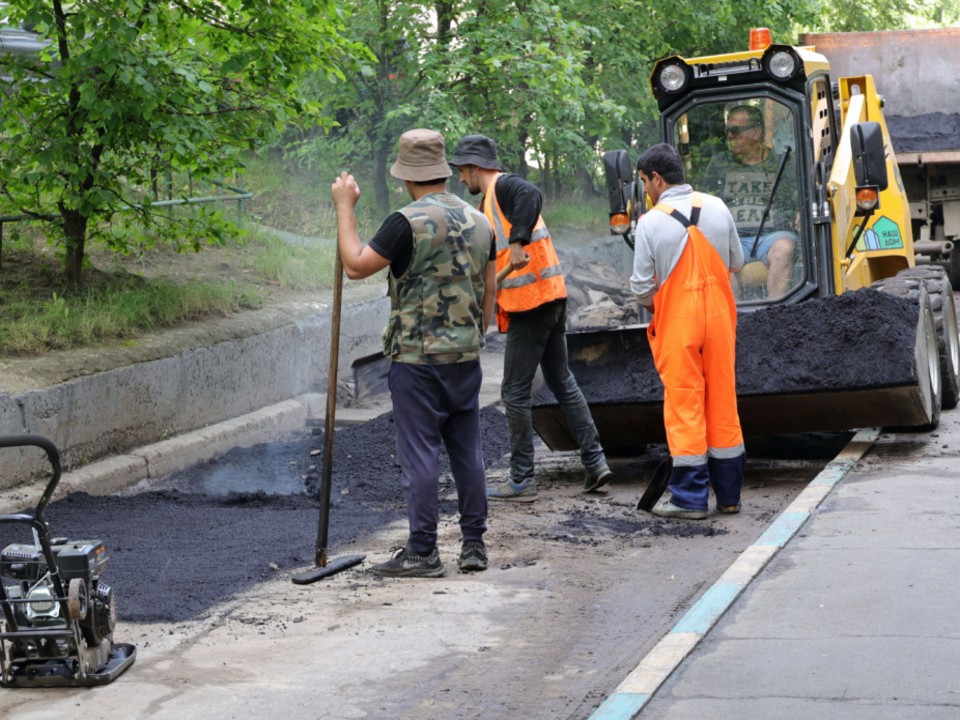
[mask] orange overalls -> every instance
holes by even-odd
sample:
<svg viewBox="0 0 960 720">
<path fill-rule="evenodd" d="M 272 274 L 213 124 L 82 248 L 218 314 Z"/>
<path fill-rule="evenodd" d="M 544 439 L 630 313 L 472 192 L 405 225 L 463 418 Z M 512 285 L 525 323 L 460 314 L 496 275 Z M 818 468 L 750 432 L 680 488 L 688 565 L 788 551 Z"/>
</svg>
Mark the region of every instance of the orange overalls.
<svg viewBox="0 0 960 720">
<path fill-rule="evenodd" d="M 688 240 L 678 263 L 654 295 L 654 315 L 647 332 L 655 364 L 664 386 L 664 419 L 668 446 L 673 462 L 670 486 L 673 504 L 690 509 L 706 509 L 708 483 L 712 480 L 720 505 L 739 504 L 740 478 L 714 478 L 708 469 L 707 458 L 737 459 L 742 471 L 743 441 L 737 409 L 735 370 L 736 306 L 729 280 L 729 269 L 719 254 L 695 225 L 699 215 L 699 195 L 695 194 L 691 221 L 667 204 L 659 204 L 653 209 L 671 215 L 687 228 Z"/>
</svg>

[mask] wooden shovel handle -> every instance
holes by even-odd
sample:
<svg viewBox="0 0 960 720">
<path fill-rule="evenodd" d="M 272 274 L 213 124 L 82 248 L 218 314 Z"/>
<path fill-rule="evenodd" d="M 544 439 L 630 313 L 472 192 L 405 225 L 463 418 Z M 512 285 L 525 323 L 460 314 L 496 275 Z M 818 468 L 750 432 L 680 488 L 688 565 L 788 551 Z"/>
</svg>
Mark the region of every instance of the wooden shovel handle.
<svg viewBox="0 0 960 720">
<path fill-rule="evenodd" d="M 496 281 L 498 285 L 515 269 L 512 263 L 508 263 L 505 267 L 498 272 L 496 276 Z"/>
</svg>

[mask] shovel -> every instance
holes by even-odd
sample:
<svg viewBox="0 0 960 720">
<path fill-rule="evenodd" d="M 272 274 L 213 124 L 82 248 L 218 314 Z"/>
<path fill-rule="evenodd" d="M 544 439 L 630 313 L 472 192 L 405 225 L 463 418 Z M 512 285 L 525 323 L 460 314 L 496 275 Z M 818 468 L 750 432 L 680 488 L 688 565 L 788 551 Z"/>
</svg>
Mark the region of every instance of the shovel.
<svg viewBox="0 0 960 720">
<path fill-rule="evenodd" d="M 335 263 L 333 306 L 331 325 L 330 360 L 328 380 L 324 438 L 325 442 L 320 491 L 320 507 L 314 569 L 294 574 L 292 578 L 293 583 L 300 585 L 309 584 L 359 564 L 365 559 L 365 555 L 344 556 L 331 561 L 327 557 L 327 551 L 329 520 L 336 400 L 343 276 L 343 266 L 338 246 Z"/>
<path fill-rule="evenodd" d="M 636 505 L 637 510 L 651 511 L 656 503 L 668 487 L 672 470 L 672 457 L 668 457 L 659 465 L 649 483 L 647 488 Z"/>
<path fill-rule="evenodd" d="M 351 366 L 353 370 L 356 398 L 361 399 L 385 392 L 388 388 L 388 374 L 392 360 L 379 351 L 354 360 Z M 496 280 L 498 285 L 514 270 L 514 266 L 509 263 L 497 273 Z"/>
</svg>

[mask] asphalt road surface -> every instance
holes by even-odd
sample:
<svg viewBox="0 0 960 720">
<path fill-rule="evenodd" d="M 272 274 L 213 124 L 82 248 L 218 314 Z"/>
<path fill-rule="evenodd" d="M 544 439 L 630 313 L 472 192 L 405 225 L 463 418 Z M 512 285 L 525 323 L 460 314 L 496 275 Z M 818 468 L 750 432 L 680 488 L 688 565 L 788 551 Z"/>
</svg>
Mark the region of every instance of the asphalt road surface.
<svg viewBox="0 0 960 720">
<path fill-rule="evenodd" d="M 303 494 L 316 472 L 318 439 L 309 429 L 248 450 L 114 497 L 69 496 L 54 503 L 47 512 L 55 534 L 104 538 L 112 555 L 104 580 L 115 589 L 120 614 L 114 640 L 137 645 L 137 663 L 110 686 L 92 689 L 0 689 L 0 713 L 15 718 L 403 718 L 583 718 L 589 715 L 694 602 L 845 444 L 849 435 L 824 434 L 767 438 L 750 444 L 742 514 L 697 522 L 659 520 L 634 508 L 665 449 L 656 445 L 640 457 L 612 462 L 617 480 L 598 494 L 581 494 L 582 469 L 574 455 L 538 449 L 539 500 L 529 505 L 491 504 L 487 542 L 492 567 L 487 572 L 465 575 L 455 571 L 459 539 L 452 482 L 444 478 L 440 549 L 449 571 L 442 579 L 381 579 L 367 570 L 405 540 L 406 524 L 399 484 L 391 468 L 368 460 L 391 449 L 387 419 L 377 419 L 378 446 L 341 443 L 378 481 L 334 468 L 330 555 L 366 553 L 366 563 L 309 586 L 293 585 L 290 575 L 313 566 L 317 503 Z M 503 456 L 489 462 L 491 482 L 504 477 Z M 493 448 L 499 442 L 495 426 L 486 441 Z"/>
</svg>

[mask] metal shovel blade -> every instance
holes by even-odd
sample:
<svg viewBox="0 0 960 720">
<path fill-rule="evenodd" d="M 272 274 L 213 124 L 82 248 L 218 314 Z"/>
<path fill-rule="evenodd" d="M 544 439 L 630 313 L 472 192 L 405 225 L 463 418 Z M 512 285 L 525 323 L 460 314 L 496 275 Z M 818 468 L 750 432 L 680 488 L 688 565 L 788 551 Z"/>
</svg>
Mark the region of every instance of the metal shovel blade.
<svg viewBox="0 0 960 720">
<path fill-rule="evenodd" d="M 297 573 L 292 576 L 292 583 L 299 585 L 303 585 L 310 584 L 349 568 L 359 564 L 364 561 L 366 555 L 352 555 L 338 558 L 321 567 L 317 567 L 308 571 Z"/>
<path fill-rule="evenodd" d="M 384 356 L 382 352 L 378 352 L 354 360 L 352 364 L 355 388 L 355 394 L 358 399 L 374 396 L 388 391 L 388 375 L 392 362 L 391 358 Z"/>
<path fill-rule="evenodd" d="M 672 468 L 672 458 L 668 458 L 659 465 L 649 483 L 647 488 L 641 497 L 636 506 L 638 510 L 650 511 L 665 491 L 669 484 Z"/>
</svg>

